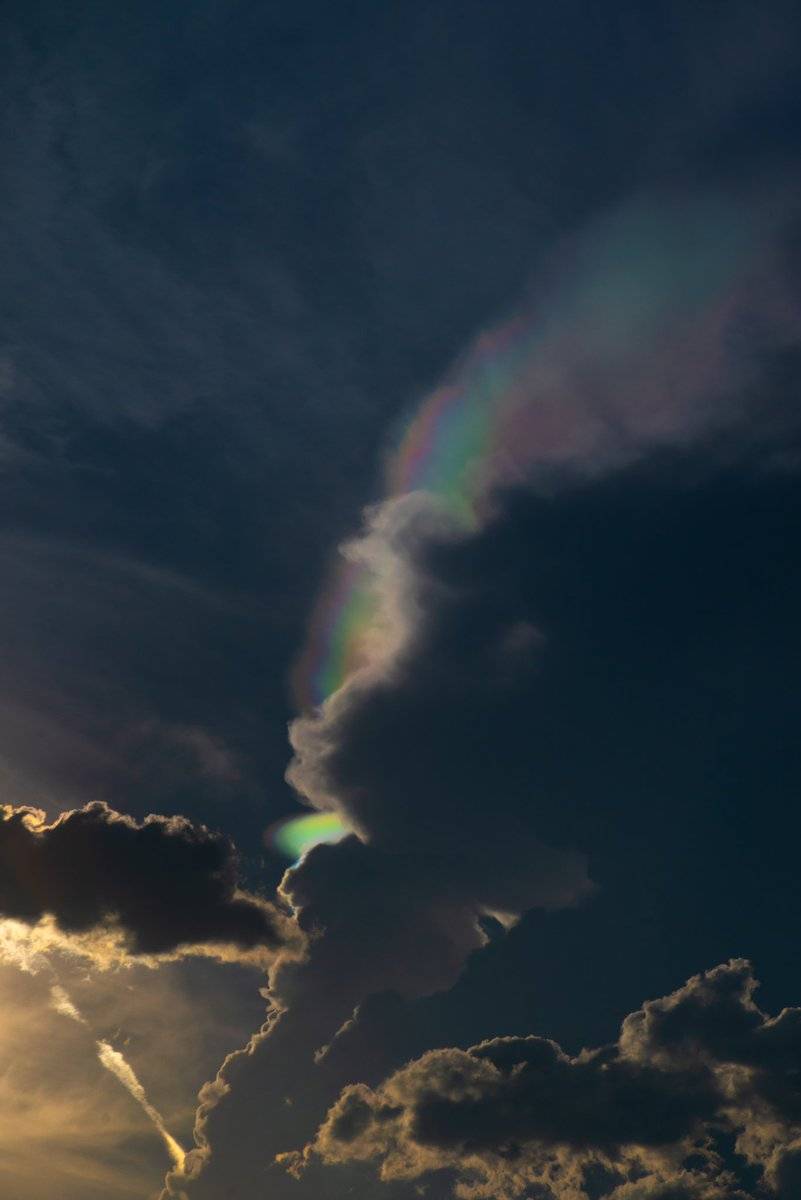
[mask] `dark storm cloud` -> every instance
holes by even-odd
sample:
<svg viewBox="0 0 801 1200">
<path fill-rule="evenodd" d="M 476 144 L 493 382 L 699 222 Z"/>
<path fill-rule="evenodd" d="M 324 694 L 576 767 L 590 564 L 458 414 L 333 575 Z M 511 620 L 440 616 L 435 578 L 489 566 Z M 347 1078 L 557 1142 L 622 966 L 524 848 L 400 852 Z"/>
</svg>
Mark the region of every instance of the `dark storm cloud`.
<svg viewBox="0 0 801 1200">
<path fill-rule="evenodd" d="M 5 807 L 0 828 L 0 858 L 2 862 L 0 914 L 32 923 L 51 916 L 65 934 L 81 934 L 105 928 L 120 932 L 131 954 L 158 955 L 189 947 L 233 945 L 242 949 L 263 948 L 274 951 L 298 941 L 287 916 L 271 905 L 239 889 L 237 860 L 231 840 L 179 817 L 148 816 L 141 824 L 99 802 L 63 814 L 50 825 L 38 809 Z"/>
<path fill-rule="evenodd" d="M 324 932 L 305 965 L 278 976 L 274 984 L 282 1000 L 309 999 L 325 989 L 327 1007 L 337 1001 L 352 1006 L 360 997 L 389 987 L 409 996 L 430 993 L 455 981 L 468 954 L 485 940 L 480 927 L 483 880 L 471 882 L 463 859 L 433 852 L 387 853 L 351 838 L 335 847 L 320 847 L 284 878 L 281 890 L 298 913 L 299 924 L 311 935 L 316 930 Z M 588 886 L 580 857 L 550 851 L 531 840 L 526 843 L 528 875 L 525 887 L 527 904 L 554 907 L 575 902 Z M 485 864 L 479 853 L 471 865 L 480 876 Z"/>
<path fill-rule="evenodd" d="M 321 1053 L 364 996 L 390 989 L 409 999 L 452 986 L 469 955 L 486 940 L 479 922 L 482 891 L 471 885 L 464 861 L 438 854 L 383 852 L 352 837 L 334 846 L 319 846 L 283 877 L 280 894 L 292 907 L 308 948 L 302 958 L 287 956 L 271 973 L 269 994 L 274 1007 L 267 1025 L 254 1035 L 246 1049 L 229 1055 L 211 1086 L 202 1094 L 195 1135 L 200 1150 L 190 1158 L 189 1175 L 198 1194 L 214 1196 L 232 1175 L 244 1192 L 257 1186 L 267 1159 L 283 1150 L 289 1130 L 301 1123 L 310 1130 L 321 1120 L 332 1093 L 353 1075 L 350 1056 L 327 1058 Z M 529 839 L 524 847 L 529 871 L 524 886 L 527 903 L 555 906 L 573 901 L 587 885 L 580 859 L 545 849 Z M 273 1082 L 269 1094 L 255 1107 L 252 1091 L 267 1074 Z M 271 1185 L 277 1197 L 294 1184 L 278 1174 Z M 167 1194 L 180 1196 L 186 1181 L 178 1174 Z"/>
<path fill-rule="evenodd" d="M 798 1082 L 801 1060 L 801 1010 L 785 1009 L 777 1018 L 766 1015 L 754 1002 L 755 981 L 748 963 L 735 961 L 693 978 L 673 995 L 648 1003 L 624 1020 L 617 1043 L 570 1057 L 551 1041 L 538 1037 L 494 1039 L 466 1050 L 434 1050 L 399 1070 L 376 1089 L 356 1084 L 344 1091 L 306 1152 L 330 1163 L 379 1160 L 383 1179 L 413 1179 L 438 1170 L 455 1171 L 462 1185 L 461 1195 L 511 1197 L 531 1194 L 532 1187 L 551 1197 L 615 1197 L 751 1196 L 754 1169 L 770 1193 L 791 1200 L 786 1184 L 796 1167 L 801 1117 Z M 294 1170 L 302 1170 L 303 1160 L 288 1154 L 285 1161 Z M 736 1156 L 726 1152 L 726 1136 L 733 1136 Z M 607 1173 L 607 1184 L 598 1187 L 599 1168 Z"/>
<path fill-rule="evenodd" d="M 766 899 L 755 922 L 736 920 L 750 867 L 733 870 L 742 827 L 720 759 L 731 743 L 730 728 L 751 729 L 759 795 L 781 787 L 781 722 L 795 711 L 791 685 L 783 690 L 778 670 L 797 645 L 797 572 L 780 550 L 798 520 L 798 481 L 749 461 L 732 470 L 691 456 L 653 463 L 555 499 L 510 494 L 487 528 L 466 539 L 423 500 L 385 511 L 377 545 L 392 595 L 404 598 L 395 630 L 412 635 L 388 667 L 329 704 L 344 739 L 322 740 L 321 773 L 306 776 L 321 796 L 342 796 L 345 810 L 372 839 L 316 848 L 283 881 L 302 927 L 315 936 L 305 962 L 287 965 L 273 976 L 274 996 L 288 1009 L 243 1052 L 230 1056 L 202 1104 L 196 1177 L 171 1185 L 214 1200 L 233 1179 L 243 1196 L 260 1185 L 265 1155 L 288 1148 L 287 1130 L 307 1128 L 337 1082 L 383 1072 L 461 1030 L 465 1046 L 496 1031 L 526 1029 L 539 994 L 552 993 L 545 1017 L 568 1026 L 574 1039 L 602 1006 L 618 1019 L 641 995 L 638 972 L 671 958 L 659 940 L 687 942 L 691 970 L 708 958 L 710 926 L 720 921 L 732 952 L 754 943 L 754 928 L 770 922 L 773 905 Z M 599 894 L 581 911 L 541 914 L 477 957 L 471 966 L 473 984 L 438 997 L 480 942 L 480 912 L 564 903 L 575 884 L 587 884 L 578 855 L 544 852 L 537 828 L 549 843 L 585 849 L 619 904 Z M 330 1182 L 319 1163 L 300 1185 L 309 1196 L 371 1189 L 348 1170 Z M 367 1004 L 356 1025 L 335 1036 L 364 998 L 387 987 L 420 1004 Z M 757 864 L 772 837 L 749 830 Z M 766 693 L 779 728 L 759 725 Z M 292 1197 L 293 1180 L 274 1180 L 275 1195 Z M 688 1196 L 705 1194 L 697 1180 L 685 1185 Z M 606 904 L 606 920 L 594 920 L 596 907 Z M 675 897 L 677 873 L 687 896 Z M 617 971 L 629 978 L 616 992 Z M 553 929 L 539 944 L 536 929 Z M 769 630 L 757 619 L 770 610 Z"/>
<path fill-rule="evenodd" d="M 390 636 L 402 645 L 385 667 L 352 682 L 330 699 L 321 717 L 295 722 L 291 734 L 297 756 L 289 774 L 290 782 L 318 804 L 334 803 L 375 847 L 410 863 L 410 879 L 417 873 L 446 896 L 471 898 L 475 909 L 514 914 L 537 903 L 552 906 L 578 899 L 588 888 L 581 857 L 542 847 L 534 824 L 520 812 L 510 777 L 527 755 L 516 734 L 504 735 L 525 689 L 536 674 L 539 640 L 512 591 L 480 575 L 464 588 L 450 585 L 425 561 L 435 545 L 448 544 L 454 533 L 447 519 L 422 496 L 383 509 L 365 546 L 390 594 L 393 623 Z M 482 805 L 492 803 L 491 816 Z"/>
<path fill-rule="evenodd" d="M 304 966 L 279 973 L 276 983 L 290 1010 L 309 995 L 358 995 L 388 987 L 409 998 L 448 986 L 479 939 L 478 919 L 495 932 L 535 906 L 555 909 L 592 896 L 582 851 L 603 862 L 611 840 L 618 839 L 617 882 L 629 880 L 669 855 L 675 834 L 660 832 L 664 846 L 632 853 L 625 836 L 658 829 L 663 813 L 649 801 L 659 759 L 644 779 L 628 780 L 629 730 L 614 728 L 615 657 L 605 671 L 596 664 L 605 633 L 600 616 L 592 638 L 575 640 L 577 607 L 594 610 L 595 589 L 611 568 L 603 553 L 614 537 L 597 535 L 597 551 L 582 543 L 555 602 L 574 619 L 559 627 L 543 584 L 559 551 L 559 514 L 584 505 L 602 522 L 615 475 L 634 512 L 652 490 L 674 496 L 715 490 L 716 476 L 745 480 L 771 473 L 776 446 L 796 426 L 789 388 L 769 382 L 776 363 L 798 338 L 792 289 L 773 256 L 787 229 L 772 230 L 766 264 L 767 287 L 757 286 L 703 339 L 706 353 L 689 352 L 697 323 L 691 320 L 686 362 L 676 370 L 670 320 L 684 298 L 677 261 L 695 278 L 697 249 L 718 235 L 705 202 L 694 196 L 680 213 L 650 201 L 611 217 L 617 250 L 600 275 L 579 271 L 574 296 L 543 374 L 557 396 L 551 421 L 533 377 L 531 423 L 544 428 L 518 494 L 503 491 L 503 469 L 474 529 L 468 533 L 437 498 L 419 493 L 389 500 L 368 512 L 365 534 L 344 551 L 370 572 L 379 610 L 367 661 L 318 710 L 294 722 L 289 733 L 295 753 L 287 778 L 315 807 L 337 809 L 368 844 L 348 843 L 314 852 L 284 883 L 300 916 L 325 932 Z M 645 1125 L 670 1128 L 669 1116 L 691 1123 L 666 1137 L 672 1143 L 693 1124 L 695 1078 L 649 1096 L 646 1078 L 615 1080 L 613 1070 L 592 1060 L 604 1084 L 641 1097 Z M 377 1033 L 391 1062 L 408 1035 L 430 1045 L 432 1030 L 402 1009 Z M 331 1074 L 361 1069 L 360 1021 L 319 1059 Z M 230 1096 L 206 1124 L 213 1146 L 241 1133 L 246 1084 L 239 1099 Z M 575 1089 L 588 1097 L 588 1112 L 614 1125 L 614 1099 L 585 1080 Z M 606 260 L 606 233 L 591 229 L 584 243 L 588 261 Z M 570 1141 L 565 1114 L 554 1104 L 552 1118 Z M 582 354 L 595 364 L 585 378 L 575 364 Z M 655 697 L 664 694 L 658 672 L 648 680 Z M 221 1183 L 211 1156 L 209 1194 Z M 364 884 L 375 872 L 382 882 L 375 893 Z M 263 1062 L 281 1051 L 266 1040 Z M 706 1093 L 706 1118 L 719 1111 Z M 613 613 L 614 637 L 625 640 Z M 359 1125 L 362 1109 L 346 1115 Z M 620 536 L 629 553 L 624 519 Z"/>
<path fill-rule="evenodd" d="M 354 636 L 352 612 L 334 616 L 329 639 L 358 645 L 362 665 L 337 683 L 323 705 L 293 722 L 289 733 L 295 755 L 286 777 L 306 801 L 319 808 L 335 808 L 372 843 L 405 850 L 422 841 L 431 853 L 468 859 L 475 845 L 483 868 L 467 867 L 471 881 L 494 872 L 504 883 L 483 899 L 486 907 L 517 913 L 527 906 L 516 885 L 525 871 L 526 839 L 535 839 L 538 796 L 529 789 L 530 806 L 520 821 L 526 745 L 513 730 L 537 674 L 544 640 L 531 616 L 482 561 L 501 491 L 514 485 L 551 498 L 671 453 L 705 453 L 709 464 L 744 461 L 767 469 L 797 434 L 798 412 L 789 388 L 774 387 L 771 377 L 788 362 L 796 380 L 801 317 L 794 280 L 783 259 L 793 223 L 792 188 L 776 187 L 769 197 L 693 191 L 640 196 L 603 215 L 554 253 L 555 265 L 531 286 L 538 301 L 515 320 L 488 332 L 422 409 L 398 458 L 413 457 L 423 465 L 403 486 L 413 487 L 420 476 L 427 489 L 389 497 L 367 512 L 364 533 L 341 552 L 361 570 L 376 611 Z M 458 580 L 442 571 L 442 562 L 461 553 L 475 559 Z M 470 532 L 452 512 L 462 503 L 473 513 Z M 516 435 L 504 441 L 505 422 Z M 495 348 L 509 340 L 515 352 Z"/>
<path fill-rule="evenodd" d="M 783 682 L 783 664 L 797 653 L 798 564 L 783 551 L 798 524 L 798 480 L 747 461 L 732 469 L 693 455 L 657 462 L 555 499 L 511 494 L 486 530 L 465 540 L 423 505 L 412 503 L 380 542 L 392 587 L 412 617 L 413 637 L 358 712 L 366 737 L 354 740 L 349 757 L 333 739 L 318 782 L 322 795 L 332 779 L 373 841 L 317 848 L 283 883 L 304 928 L 320 933 L 304 963 L 283 968 L 273 982 L 288 1011 L 244 1053 L 230 1057 L 204 1107 L 199 1130 L 209 1153 L 189 1192 L 214 1198 L 234 1179 L 244 1195 L 258 1186 L 264 1154 L 292 1145 L 281 1132 L 306 1126 L 337 1080 L 373 1079 L 459 1031 L 462 1046 L 499 1030 L 530 1029 L 531 1011 L 579 1036 L 601 1008 L 618 1016 L 641 996 L 642 975 L 673 960 L 708 961 L 709 946 L 768 945 L 777 904 L 787 905 L 796 885 L 760 879 L 759 867 L 772 853 L 773 831 L 759 819 L 759 798 L 792 789 L 793 755 L 782 754 L 783 729 L 796 726 L 793 682 Z M 506 938 L 474 956 L 469 976 L 440 996 L 479 937 L 474 917 L 489 898 L 525 903 L 544 883 L 530 830 L 540 822 L 552 842 L 571 839 L 590 852 L 606 889 L 579 911 L 531 915 Z M 619 1199 L 738 1197 L 713 1166 L 702 1176 L 619 1185 Z M 301 1195 L 372 1193 L 351 1159 L 340 1177 L 316 1163 L 303 1178 Z M 770 958 L 779 971 L 795 940 L 791 921 Z M 353 1022 L 347 1006 L 384 987 L 401 993 L 365 1002 Z M 718 978 L 712 1026 L 724 1027 L 725 989 Z M 364 771 L 362 789 L 342 786 L 340 772 Z M 292 1196 L 293 1181 L 274 1180 L 275 1196 Z M 735 987 L 734 1012 L 752 1020 Z M 740 812 L 731 776 L 741 776 Z M 270 1100 L 262 1098 L 265 1078 L 274 1081 Z M 760 718 L 768 694 L 772 717 Z M 655 1049 L 646 1060 L 657 1071 Z"/>
</svg>

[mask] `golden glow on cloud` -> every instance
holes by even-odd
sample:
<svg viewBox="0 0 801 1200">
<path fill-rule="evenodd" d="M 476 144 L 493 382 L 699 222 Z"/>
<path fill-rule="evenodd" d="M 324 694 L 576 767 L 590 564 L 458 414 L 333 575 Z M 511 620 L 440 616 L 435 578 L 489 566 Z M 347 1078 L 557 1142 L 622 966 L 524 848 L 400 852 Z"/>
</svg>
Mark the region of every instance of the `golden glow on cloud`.
<svg viewBox="0 0 801 1200">
<path fill-rule="evenodd" d="M 55 984 L 50 988 L 51 1004 L 55 1011 L 65 1016 L 82 1024 L 86 1024 L 85 1020 L 77 1009 L 64 988 L 60 984 Z"/>
<path fill-rule="evenodd" d="M 156 1194 L 166 1163 L 162 1140 L 148 1133 L 153 1129 L 146 1115 L 99 1060 L 95 1042 L 85 1021 L 77 1021 L 68 1004 L 80 1015 L 79 1007 L 59 993 L 52 994 L 50 978 L 43 972 L 34 975 L 0 963 L 0 999 L 5 1017 L 0 1025 L 0 1195 L 6 1200 L 138 1200 Z M 128 988 L 122 976 L 114 988 Z"/>
<path fill-rule="evenodd" d="M 122 1053 L 105 1040 L 99 1039 L 94 1041 L 98 1058 L 103 1067 L 117 1079 L 139 1105 L 157 1130 L 178 1170 L 183 1171 L 186 1152 L 168 1130 L 160 1113 L 150 1101 L 140 1080 Z M 53 976 L 55 972 L 49 961 L 31 938 L 31 928 L 15 921 L 1 921 L 0 926 L 0 958 L 15 965 L 29 975 L 37 975 L 43 971 Z M 88 1023 L 64 987 L 55 981 L 49 988 L 50 1007 L 56 1012 L 79 1024 L 88 1027 Z"/>
<path fill-rule="evenodd" d="M 117 1078 L 144 1111 L 162 1138 L 174 1163 L 179 1170 L 183 1170 L 186 1154 L 178 1142 L 169 1132 L 160 1113 L 149 1101 L 144 1088 L 133 1069 L 121 1052 L 117 1050 L 107 1041 L 98 1038 L 95 1043 L 99 1060 L 106 1069 Z M 59 984 L 53 984 L 50 990 L 51 1004 L 54 1010 L 72 1020 L 84 1025 L 88 1023 L 79 1011 L 64 988 Z"/>
<path fill-rule="evenodd" d="M 167 1130 L 160 1112 L 148 1101 L 144 1088 L 130 1065 L 121 1053 L 104 1040 L 98 1040 L 96 1044 L 100 1061 L 106 1069 L 116 1076 L 120 1082 L 140 1105 L 161 1136 L 178 1170 L 183 1170 L 186 1155 L 183 1149 Z"/>
</svg>

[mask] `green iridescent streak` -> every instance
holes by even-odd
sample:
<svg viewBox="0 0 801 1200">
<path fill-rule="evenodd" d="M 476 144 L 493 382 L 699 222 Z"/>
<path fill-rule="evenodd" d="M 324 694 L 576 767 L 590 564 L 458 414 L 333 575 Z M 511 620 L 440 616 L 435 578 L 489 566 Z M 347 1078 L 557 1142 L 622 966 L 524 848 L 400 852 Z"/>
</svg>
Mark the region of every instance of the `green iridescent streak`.
<svg viewBox="0 0 801 1200">
<path fill-rule="evenodd" d="M 347 835 L 350 831 L 337 813 L 323 812 L 305 815 L 291 819 L 278 828 L 273 835 L 272 841 L 275 848 L 292 860 L 298 860 L 314 846 L 324 843 L 335 843 Z"/>
</svg>

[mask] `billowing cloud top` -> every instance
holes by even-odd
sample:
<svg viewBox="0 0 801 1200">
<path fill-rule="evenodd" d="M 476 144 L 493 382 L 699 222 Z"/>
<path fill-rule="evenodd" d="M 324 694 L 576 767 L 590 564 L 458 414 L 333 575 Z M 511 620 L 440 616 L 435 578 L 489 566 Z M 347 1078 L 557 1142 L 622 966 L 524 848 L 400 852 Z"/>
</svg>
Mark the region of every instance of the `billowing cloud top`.
<svg viewBox="0 0 801 1200">
<path fill-rule="evenodd" d="M 566 1200 L 747 1200 L 755 1183 L 759 1193 L 795 1200 L 801 1180 L 801 1009 L 787 1009 L 770 1018 L 754 1002 L 755 981 L 749 963 L 737 959 L 694 978 L 673 994 L 648 1003 L 624 1020 L 617 1043 L 570 1056 L 551 1040 L 536 1036 L 497 1038 L 465 1050 L 437 1049 L 402 1068 L 375 1089 L 357 1083 L 345 1089 L 304 1154 L 285 1154 L 282 1161 L 296 1173 L 314 1156 L 330 1164 L 376 1160 L 384 1180 L 414 1179 L 439 1171 L 450 1171 L 458 1181 L 456 1195 L 507 1200 L 530 1195 Z"/>
</svg>

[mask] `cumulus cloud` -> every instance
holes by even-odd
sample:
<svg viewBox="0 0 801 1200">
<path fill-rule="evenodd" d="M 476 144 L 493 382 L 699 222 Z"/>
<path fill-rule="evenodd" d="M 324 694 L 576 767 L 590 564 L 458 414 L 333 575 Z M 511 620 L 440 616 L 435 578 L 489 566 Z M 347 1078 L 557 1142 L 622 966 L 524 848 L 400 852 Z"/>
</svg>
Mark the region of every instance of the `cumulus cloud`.
<svg viewBox="0 0 801 1200">
<path fill-rule="evenodd" d="M 376 608 L 364 663 L 319 708 L 294 722 L 289 732 L 295 755 L 287 776 L 303 800 L 317 808 L 338 810 L 358 835 L 335 846 L 319 847 L 285 877 L 283 891 L 313 943 L 307 960 L 274 973 L 272 996 L 284 1011 L 223 1064 L 199 1109 L 191 1182 L 173 1181 L 172 1188 L 211 1198 L 235 1180 L 243 1195 L 260 1185 L 263 1160 L 285 1129 L 302 1127 L 324 1101 L 338 1070 L 351 1080 L 360 1065 L 344 1051 L 320 1069 L 319 1053 L 362 999 L 387 987 L 412 998 L 450 987 L 494 920 L 508 926 L 526 909 L 575 906 L 593 891 L 575 814 L 576 796 L 563 815 L 554 800 L 554 769 L 570 774 L 592 735 L 583 727 L 573 738 L 546 709 L 552 696 L 542 685 L 547 642 L 521 572 L 531 554 L 531 525 L 516 539 L 503 534 L 509 511 L 485 511 L 486 525 L 470 531 L 434 496 L 418 493 L 390 499 L 369 512 L 365 533 L 344 550 L 368 574 Z M 707 424 L 692 408 L 705 383 L 694 378 L 675 422 L 649 421 L 630 392 L 604 422 L 588 400 L 573 415 L 609 433 L 608 453 L 594 455 L 592 439 L 566 443 L 552 460 L 561 466 L 576 451 L 575 485 L 626 466 L 658 445 L 685 448 Z M 599 805 L 599 792 L 615 786 L 614 777 L 595 778 L 583 773 L 583 806 Z M 252 1104 L 268 1075 L 273 1085 L 269 1102 Z M 680 1181 L 688 1196 L 698 1192 L 697 1179 Z M 575 421 L 564 426 L 572 439 Z"/>
<path fill-rule="evenodd" d="M 195 1135 L 199 1150 L 189 1156 L 188 1171 L 200 1195 L 211 1194 L 233 1175 L 242 1189 L 257 1185 L 265 1146 L 265 1110 L 252 1107 L 251 1090 L 266 1072 L 274 1082 L 269 1103 L 270 1145 L 281 1150 L 280 1131 L 299 1111 L 285 1108 L 282 1097 L 292 1095 L 306 1116 L 323 1112 L 333 1083 L 318 1054 L 366 996 L 390 989 L 410 999 L 453 986 L 470 954 L 487 941 L 487 919 L 509 923 L 531 906 L 553 909 L 576 904 L 591 892 L 584 856 L 567 848 L 547 846 L 531 831 L 518 793 L 505 796 L 496 755 L 503 721 L 518 700 L 521 678 L 529 681 L 535 656 L 519 662 L 509 647 L 528 653 L 537 639 L 520 638 L 519 612 L 502 587 L 477 585 L 473 592 L 450 587 L 427 560 L 436 535 L 449 545 L 455 529 L 446 514 L 423 497 L 412 497 L 379 511 L 372 537 L 360 550 L 373 556 L 383 581 L 387 620 L 396 615 L 397 650 L 408 649 L 408 678 L 404 678 L 399 652 L 383 696 L 373 694 L 370 708 L 354 715 L 351 746 L 331 744 L 331 759 L 300 747 L 311 726 L 300 722 L 293 727 L 298 755 L 290 775 L 293 783 L 318 799 L 329 796 L 359 834 L 334 845 L 319 845 L 284 875 L 280 891 L 308 942 L 303 959 L 282 961 L 271 975 L 272 1015 L 243 1051 L 230 1055 L 201 1099 Z M 458 759 L 465 730 L 447 722 L 456 685 L 468 720 L 486 723 L 475 750 L 487 760 L 473 780 Z M 450 639 L 454 622 L 473 624 L 478 635 L 467 656 Z M 495 801 L 495 821 L 488 826 L 474 802 L 491 795 Z M 427 614 L 417 625 L 405 621 L 409 610 Z M 332 1066 L 336 1088 L 343 1065 L 337 1059 Z M 179 1195 L 187 1183 L 179 1177 L 173 1184 Z"/>
<path fill-rule="evenodd" d="M 511 496 L 481 516 L 487 523 L 469 531 L 436 496 L 417 493 L 391 499 L 369 511 L 365 533 L 344 550 L 369 576 L 375 615 L 362 665 L 317 710 L 294 721 L 289 732 L 295 755 L 287 777 L 302 799 L 316 808 L 338 810 L 357 835 L 334 846 L 318 847 L 286 875 L 281 889 L 313 943 L 305 962 L 280 969 L 272 977 L 272 996 L 283 1011 L 226 1061 L 201 1099 L 189 1179 L 170 1180 L 167 1194 L 214 1198 L 232 1185 L 244 1196 L 262 1185 L 264 1157 L 291 1144 L 280 1132 L 302 1128 L 327 1101 L 339 1070 L 347 1081 L 359 1077 L 359 1057 L 319 1055 L 358 1004 L 370 994 L 390 987 L 409 999 L 451 986 L 488 929 L 511 924 L 526 909 L 575 906 L 594 890 L 583 850 L 590 844 L 574 814 L 603 806 L 620 782 L 619 774 L 596 775 L 586 765 L 597 752 L 595 719 L 575 730 L 565 724 L 564 682 L 543 671 L 549 650 L 524 573 L 534 573 L 531 524 L 510 538 L 506 526 L 517 522 Z M 653 430 L 629 393 L 631 428 L 621 418 L 625 405 L 603 421 L 588 400 L 575 414 L 610 433 L 612 453 L 595 456 L 580 437 L 576 476 L 566 481 L 592 495 L 600 476 L 629 466 L 656 446 L 684 451 L 706 423 L 691 407 L 701 381 L 672 425 L 656 420 Z M 671 1186 L 676 1196 L 714 1195 L 710 1176 L 684 1175 L 676 1161 L 648 1181 L 669 1151 L 651 1146 L 637 1160 L 641 1179 L 618 1174 L 614 1186 L 637 1185 L 636 1200 Z M 698 1084 L 699 1129 L 717 1110 Z M 632 1067 L 633 1088 L 643 1089 L 654 1073 Z M 660 1119 L 672 1109 L 658 1088 L 652 1099 Z M 598 1149 L 591 1164 L 600 1170 L 613 1151 Z M 569 682 L 585 692 L 587 683 L 578 667 Z M 720 400 L 727 417 L 738 418 L 741 410 Z M 554 459 L 561 467 L 572 452 L 568 444 Z M 749 431 L 734 452 L 753 449 Z M 754 438 L 761 461 L 762 425 Z M 578 1076 L 566 1058 L 566 1080 Z M 273 1185 L 282 1196 L 292 1180 Z M 348 1169 L 361 1159 L 348 1152 Z M 618 1071 L 628 1087 L 627 1066 Z"/>
<path fill-rule="evenodd" d="M 341 995 L 351 1006 L 370 992 L 391 988 L 406 996 L 424 995 L 453 984 L 469 953 L 486 941 L 480 918 L 485 907 L 501 895 L 500 883 L 482 876 L 472 884 L 468 878 L 469 862 L 460 856 L 425 852 L 386 852 L 352 838 L 335 846 L 319 847 L 285 877 L 281 890 L 297 911 L 299 925 L 311 935 L 317 930 L 322 935 L 302 964 L 290 964 L 276 976 L 275 985 L 285 997 L 325 988 L 329 997 Z M 571 904 L 588 888 L 583 859 L 538 846 L 532 839 L 526 846 L 528 876 L 525 883 L 525 906 L 559 907 Z M 512 897 L 513 881 L 504 903 L 512 909 L 511 899 L 522 900 L 522 861 L 520 895 Z M 486 862 L 477 854 L 472 863 L 478 875 Z"/>
<path fill-rule="evenodd" d="M 700 190 L 637 196 L 598 218 L 560 248 L 534 287 L 536 299 L 530 310 L 480 336 L 441 387 L 423 402 L 388 473 L 397 493 L 368 510 L 363 535 L 342 547 L 366 599 L 367 616 L 339 598 L 322 624 L 327 641 L 344 640 L 349 664 L 324 703 L 291 723 L 293 758 L 286 776 L 306 804 L 336 811 L 371 845 L 396 853 L 417 853 L 422 843 L 453 894 L 466 887 L 481 910 L 507 917 L 544 902 L 541 875 L 553 878 L 554 851 L 543 848 L 536 814 L 548 801 L 532 787 L 530 733 L 520 728 L 519 715 L 530 701 L 544 642 L 534 617 L 515 593 L 514 568 L 488 553 L 493 527 L 503 523 L 503 497 L 511 486 L 550 496 L 587 486 L 661 453 L 685 454 L 702 446 L 710 463 L 744 457 L 765 464 L 796 417 L 764 381 L 777 360 L 799 345 L 801 312 L 780 257 L 789 230 L 790 188 L 786 184 L 770 193 L 729 196 Z M 579 858 L 562 846 L 562 884 L 549 897 L 552 904 L 573 902 L 589 891 Z M 333 657 L 329 644 L 311 638 L 312 657 Z M 411 491 L 421 476 L 430 490 Z"/>
<path fill-rule="evenodd" d="M 391 853 L 349 837 L 336 845 L 319 845 L 283 877 L 280 893 L 293 909 L 307 948 L 303 957 L 283 955 L 271 971 L 267 1020 L 242 1049 L 228 1055 L 214 1080 L 202 1090 L 195 1128 L 196 1150 L 189 1153 L 184 1171 L 169 1180 L 165 1195 L 180 1196 L 189 1188 L 211 1198 L 233 1178 L 244 1195 L 261 1184 L 265 1161 L 280 1151 L 299 1121 L 310 1133 L 323 1116 L 331 1097 L 352 1075 L 352 1063 L 335 1056 L 325 1063 L 321 1052 L 365 996 L 390 988 L 410 999 L 452 986 L 469 955 L 486 941 L 477 893 L 468 885 L 465 864 L 419 853 Z M 543 850 L 533 862 L 528 894 L 533 902 L 555 905 L 573 897 L 573 888 L 584 884 L 583 865 L 577 859 L 575 879 L 565 874 L 566 856 Z M 280 1174 L 272 1186 L 278 1196 L 287 1185 Z M 263 1094 L 261 1103 L 253 1105 L 254 1089 Z M 272 1081 L 268 1092 L 262 1088 L 266 1076 Z"/>
<path fill-rule="evenodd" d="M 299 1174 L 314 1157 L 330 1165 L 357 1161 L 378 1163 L 383 1181 L 416 1179 L 434 1172 L 451 1172 L 457 1196 L 508 1198 L 536 1195 L 553 1200 L 678 1200 L 749 1197 L 759 1192 L 791 1200 L 797 1179 L 801 1128 L 801 1009 L 786 1009 L 774 1018 L 761 1010 L 753 997 L 757 984 L 749 963 L 736 959 L 689 980 L 685 986 L 626 1017 L 617 1042 L 571 1056 L 543 1037 L 497 1038 L 466 1049 L 433 1050 L 405 1066 L 375 1088 L 356 1083 L 344 1090 L 306 1150 L 280 1156 L 289 1170 Z"/>
<path fill-rule="evenodd" d="M 289 732 L 295 755 L 287 777 L 306 801 L 320 808 L 336 808 L 370 845 L 399 864 L 405 856 L 420 879 L 420 890 L 431 886 L 479 911 L 515 915 L 534 905 L 553 907 L 576 902 L 590 891 L 583 855 L 542 845 L 530 816 L 537 800 L 515 774 L 528 757 L 514 730 L 514 716 L 537 671 L 539 638 L 508 579 L 487 577 L 480 567 L 481 542 L 474 543 L 476 574 L 472 580 L 448 578 L 447 554 L 452 547 L 464 545 L 464 531 L 431 496 L 413 494 L 380 506 L 373 515 L 368 533 L 352 550 L 372 570 L 377 599 L 376 650 L 371 662 L 328 699 L 320 712 L 295 721 Z M 492 802 L 492 814 L 474 802 L 479 798 Z"/>
<path fill-rule="evenodd" d="M 140 823 L 99 801 L 62 814 L 49 825 L 40 809 L 4 806 L 0 823 L 0 861 L 2 865 L 0 913 L 33 924 L 51 918 L 62 934 L 79 936 L 103 930 L 119 938 L 129 953 L 158 956 L 181 950 L 233 946 L 242 952 L 275 951 L 300 943 L 289 917 L 278 908 L 239 888 L 236 853 L 230 840 L 182 817 L 149 816 Z"/>
</svg>

